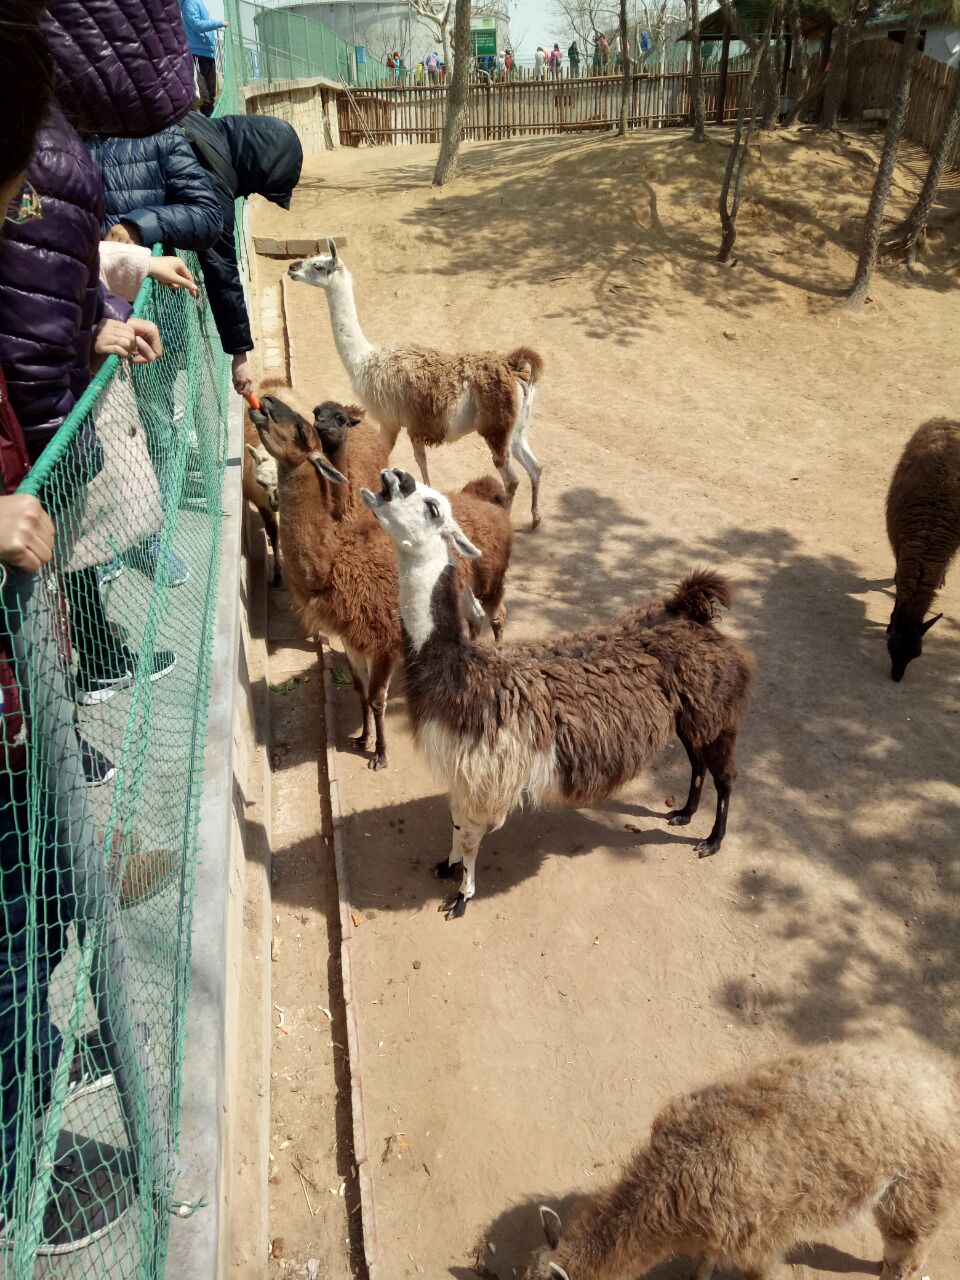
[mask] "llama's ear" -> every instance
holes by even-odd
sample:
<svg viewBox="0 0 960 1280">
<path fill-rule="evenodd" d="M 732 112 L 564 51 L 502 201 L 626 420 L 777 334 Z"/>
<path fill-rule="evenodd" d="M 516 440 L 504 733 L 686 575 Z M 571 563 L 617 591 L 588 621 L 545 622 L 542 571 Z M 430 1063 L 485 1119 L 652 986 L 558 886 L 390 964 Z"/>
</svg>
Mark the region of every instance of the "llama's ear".
<svg viewBox="0 0 960 1280">
<path fill-rule="evenodd" d="M 348 417 L 348 426 L 354 426 L 359 424 L 365 416 L 365 409 L 357 405 L 349 404 L 343 406 L 344 410 Z"/>
<path fill-rule="evenodd" d="M 259 452 L 255 446 L 248 442 L 245 445 L 245 452 L 252 458 L 254 462 L 258 462 L 261 460 Z"/>
<path fill-rule="evenodd" d="M 474 545 L 456 525 L 451 524 L 444 531 L 450 543 L 457 552 L 467 558 L 479 558 L 482 554 L 481 550 Z"/>
<path fill-rule="evenodd" d="M 330 464 L 322 454 L 317 452 L 312 452 L 309 456 L 309 460 L 321 477 L 335 484 L 342 485 L 348 485 L 348 479 L 336 468 Z"/>
<path fill-rule="evenodd" d="M 939 613 L 921 625 L 921 634 L 925 634 L 931 627 L 943 617 L 943 613 Z"/>
<path fill-rule="evenodd" d="M 567 1272 L 555 1262 L 549 1262 L 549 1268 L 550 1274 L 560 1280 L 569 1280 Z"/>
<path fill-rule="evenodd" d="M 542 1205 L 538 1208 L 546 1240 L 551 1249 L 557 1249 L 561 1237 L 562 1225 L 559 1215 L 550 1207 Z"/>
<path fill-rule="evenodd" d="M 338 261 L 338 253 L 336 243 L 332 238 L 328 237 L 327 240 L 327 244 L 330 256 L 336 265 Z"/>
</svg>

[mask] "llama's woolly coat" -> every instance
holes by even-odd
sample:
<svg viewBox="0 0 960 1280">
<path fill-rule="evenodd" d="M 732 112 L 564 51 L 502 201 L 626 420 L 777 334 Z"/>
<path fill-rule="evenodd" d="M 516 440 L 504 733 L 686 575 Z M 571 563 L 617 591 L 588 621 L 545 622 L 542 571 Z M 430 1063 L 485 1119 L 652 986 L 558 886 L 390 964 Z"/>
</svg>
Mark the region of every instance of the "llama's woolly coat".
<svg viewBox="0 0 960 1280">
<path fill-rule="evenodd" d="M 502 817 L 522 802 L 588 804 L 613 794 L 635 776 L 681 726 L 689 722 L 694 745 L 714 741 L 724 730 L 735 729 L 745 707 L 754 667 L 751 655 L 738 641 L 685 613 L 679 597 L 631 613 L 616 623 L 540 645 L 500 651 L 471 645 L 454 626 L 457 603 L 456 568 L 451 565 L 440 577 L 431 600 L 435 629 L 418 650 L 405 632 L 408 705 L 416 739 L 455 799 L 475 819 Z M 719 583 L 725 600 L 730 588 L 718 575 L 710 575 L 711 583 Z"/>
<path fill-rule="evenodd" d="M 433 447 L 458 436 L 457 425 L 462 422 L 465 430 L 475 430 L 489 446 L 496 466 L 503 466 L 509 454 L 509 438 L 520 408 L 521 384 L 535 385 L 542 375 L 543 361 L 536 352 L 522 347 L 506 355 L 492 352 L 453 356 L 432 349 L 412 346 L 381 346 L 362 358 L 350 373 L 356 395 L 374 407 L 374 415 L 394 440 L 404 426 L 413 442 Z"/>
<path fill-rule="evenodd" d="M 872 1207 L 890 1253 L 914 1236 L 923 1246 L 960 1198 L 960 1098 L 955 1068 L 929 1055 L 871 1045 L 836 1045 L 796 1053 L 714 1083 L 670 1102 L 654 1120 L 649 1140 L 638 1149 L 615 1184 L 586 1199 L 551 1251 L 539 1255 L 527 1274 L 534 1280 L 547 1280 L 550 1261 L 565 1269 L 571 1280 L 615 1280 L 642 1273 L 669 1254 L 697 1254 L 763 1277 L 788 1248 L 808 1233 L 845 1220 L 861 1209 Z"/>
<path fill-rule="evenodd" d="M 898 607 L 912 620 L 920 621 L 930 607 L 950 562 L 960 546 L 960 423 L 944 419 L 934 419 L 918 428 L 905 447 L 893 475 L 887 499 L 886 520 L 888 535 L 896 560 L 896 599 Z"/>
</svg>

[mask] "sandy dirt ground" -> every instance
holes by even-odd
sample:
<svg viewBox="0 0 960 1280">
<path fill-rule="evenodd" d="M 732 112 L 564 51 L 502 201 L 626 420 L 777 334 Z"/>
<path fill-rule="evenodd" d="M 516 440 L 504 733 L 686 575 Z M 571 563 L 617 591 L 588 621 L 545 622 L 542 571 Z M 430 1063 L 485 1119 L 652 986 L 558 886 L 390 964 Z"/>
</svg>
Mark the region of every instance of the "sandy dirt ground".
<svg viewBox="0 0 960 1280">
<path fill-rule="evenodd" d="M 261 208 L 255 229 L 266 234 L 346 232 L 361 321 L 371 341 L 416 340 L 453 350 L 533 344 L 547 361 L 531 438 L 545 469 L 542 528 L 530 534 L 526 479 L 517 501 L 506 642 L 572 630 L 662 591 L 692 565 L 719 565 L 740 587 L 727 626 L 755 647 L 760 676 L 741 739 L 728 838 L 719 857 L 699 862 L 691 849 L 712 823 L 713 790 L 691 828 L 667 828 L 662 815 L 686 792 L 687 762 L 676 746 L 619 797 L 593 810 L 518 813 L 483 845 L 476 898 L 462 921 L 445 923 L 430 868 L 450 845 L 447 803 L 409 743 L 399 678 L 389 706 L 391 768 L 375 775 L 346 743 L 360 721 L 352 688 L 338 690 L 339 771 L 348 811 L 347 847 L 354 908 L 365 1100 L 386 1276 L 516 1276 L 539 1239 L 536 1204 L 560 1206 L 612 1174 L 670 1094 L 794 1045 L 865 1035 L 902 1036 L 957 1054 L 960 939 L 960 591 L 955 574 L 941 597 L 945 615 L 901 686 L 889 681 L 884 644 L 893 569 L 882 518 L 885 487 L 902 442 L 927 417 L 956 413 L 957 264 L 941 241 L 927 275 L 880 274 L 862 317 L 839 312 L 876 154 L 867 141 L 764 141 L 743 202 L 739 266 L 718 269 L 715 203 L 725 151 L 719 140 L 697 149 L 676 134 L 646 133 L 629 137 L 528 140 L 466 148 L 460 180 L 439 195 L 429 188 L 432 148 L 327 153 L 310 162 L 289 216 Z M 322 292 L 295 285 L 288 292 L 294 378 L 306 396 L 350 398 Z M 869 1222 L 826 1234 L 791 1255 L 791 1280 L 876 1276 L 880 1241 Z M 452 489 L 490 466 L 485 448 L 472 437 L 430 456 L 433 483 Z M 958 1275 L 960 1234 L 942 1236 L 924 1272 L 936 1280 Z M 302 908 L 296 876 L 280 887 L 281 910 Z M 687 1260 L 658 1267 L 657 1280 L 688 1275 Z M 914 178 L 903 168 L 895 197 L 901 208 Z M 325 1152 L 334 1136 L 329 1122 L 312 1139 Z M 263 278 L 279 279 L 285 263 L 261 263 Z M 393 456 L 414 468 L 405 438 Z"/>
</svg>

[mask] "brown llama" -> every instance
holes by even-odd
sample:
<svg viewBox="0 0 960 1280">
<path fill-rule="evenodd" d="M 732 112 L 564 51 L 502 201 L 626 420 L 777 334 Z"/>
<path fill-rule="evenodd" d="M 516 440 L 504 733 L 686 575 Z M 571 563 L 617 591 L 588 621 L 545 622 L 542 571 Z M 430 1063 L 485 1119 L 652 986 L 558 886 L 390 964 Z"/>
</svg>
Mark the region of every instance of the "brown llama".
<svg viewBox="0 0 960 1280">
<path fill-rule="evenodd" d="M 377 770 L 388 762 L 384 717 L 390 679 L 403 654 L 398 604 L 399 590 L 396 556 L 392 543 L 363 506 L 357 513 L 341 495 L 355 469 L 346 440 L 361 439 L 371 430 L 358 425 L 359 415 L 340 406 L 319 405 L 315 417 L 321 429 L 274 394 L 262 396 L 260 410 L 248 411 L 265 448 L 278 463 L 280 500 L 284 516 L 280 530 L 287 584 L 306 635 L 324 632 L 338 636 L 343 644 L 363 711 L 363 726 L 354 742 L 358 750 L 368 749 L 372 717 L 376 746 L 368 767 Z M 509 511 L 501 489 L 501 504 L 482 500 L 470 492 L 453 496 L 454 507 L 487 553 L 483 572 L 460 571 L 458 585 L 471 634 L 479 632 L 478 611 L 488 617 L 496 634 L 501 618 L 503 587 L 511 541 Z M 346 471 L 329 460 L 321 443 L 322 433 L 328 432 L 327 444 Z M 335 446 L 329 437 L 331 423 L 345 434 Z"/>
<path fill-rule="evenodd" d="M 242 498 L 258 510 L 271 546 L 273 558 L 273 573 L 271 585 L 277 587 L 281 585 L 282 578 L 279 547 L 278 514 L 279 506 L 277 465 L 275 461 L 261 446 L 258 436 L 249 423 L 244 421 L 244 454 L 242 472 Z"/>
<path fill-rule="evenodd" d="M 944 586 L 946 571 L 960 544 L 960 422 L 936 418 L 920 426 L 905 446 L 892 478 L 886 504 L 887 531 L 896 562 L 896 600 L 887 629 L 887 647 L 891 662 L 891 676 L 896 682 L 902 680 L 908 663 L 921 655 L 923 635 L 944 615 L 939 613 L 924 622 L 938 589 Z"/>
<path fill-rule="evenodd" d="M 543 362 L 539 354 L 523 346 L 507 354 L 491 352 L 451 356 L 432 349 L 409 344 L 374 347 L 364 336 L 357 315 L 351 275 L 339 257 L 334 241 L 327 239 L 330 253 L 291 264 L 287 272 L 292 279 L 322 288 L 326 294 L 336 347 L 356 394 L 382 426 L 390 449 L 404 427 L 408 431 L 423 481 L 429 485 L 426 449 L 477 432 L 487 444 L 511 502 L 520 482 L 513 458 L 528 472 L 532 488 L 532 528 L 540 523 L 538 499 L 542 469 L 530 447 L 528 438 L 536 387 L 542 376 Z"/>
<path fill-rule="evenodd" d="M 605 799 L 636 777 L 676 731 L 687 751 L 693 772 L 686 805 L 667 816 L 672 824 L 687 825 L 698 809 L 706 769 L 712 774 L 717 792 L 716 818 L 710 836 L 696 846 L 701 858 L 718 852 L 725 834 L 730 795 L 736 775 L 733 749 L 755 667 L 747 648 L 711 625 L 719 605 L 728 605 L 732 591 L 728 580 L 708 569 L 690 574 L 671 597 L 610 626 L 545 643 L 507 650 L 479 647 L 466 640 L 459 624 L 459 560 L 450 557 L 451 548 L 470 558 L 480 554 L 460 527 L 447 499 L 399 470 L 383 470 L 379 494 L 364 489 L 361 495 L 397 545 L 408 707 L 417 743 L 449 791 L 454 832 L 450 856 L 435 869 L 440 876 L 462 871 L 460 890 L 441 905 L 451 919 L 462 916 L 475 890 L 475 865 L 482 837 L 502 826 L 510 812 L 524 803 L 586 805 Z"/>
<path fill-rule="evenodd" d="M 698 1257 L 694 1280 L 711 1280 L 719 1266 L 738 1268 L 748 1280 L 772 1280 L 785 1253 L 808 1233 L 843 1223 L 862 1210 L 871 1209 L 884 1243 L 881 1280 L 918 1280 L 930 1241 L 960 1200 L 960 1100 L 955 1069 L 929 1055 L 881 1046 L 846 1044 L 796 1052 L 673 1099 L 655 1118 L 648 1141 L 635 1152 L 616 1182 L 584 1199 L 567 1228 L 547 1206 L 540 1211 L 547 1243 L 527 1268 L 525 1280 L 634 1280 L 668 1256 L 680 1254 Z"/>
</svg>

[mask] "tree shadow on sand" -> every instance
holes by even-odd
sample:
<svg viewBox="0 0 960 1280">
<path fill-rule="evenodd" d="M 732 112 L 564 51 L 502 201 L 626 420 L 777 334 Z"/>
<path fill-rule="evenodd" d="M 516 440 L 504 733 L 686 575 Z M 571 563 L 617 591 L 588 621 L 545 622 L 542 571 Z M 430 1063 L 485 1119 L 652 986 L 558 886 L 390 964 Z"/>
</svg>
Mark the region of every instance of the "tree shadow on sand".
<svg viewBox="0 0 960 1280">
<path fill-rule="evenodd" d="M 850 1034 L 872 1019 L 901 1024 L 955 1053 L 960 990 L 960 849 L 959 627 L 945 617 L 901 686 L 889 680 L 882 625 L 868 621 L 865 604 L 878 585 L 861 577 L 852 563 L 837 555 L 809 553 L 782 527 L 730 527 L 701 539 L 657 532 L 610 496 L 586 487 L 564 493 L 551 540 L 519 539 L 510 582 L 508 635 L 552 634 L 616 615 L 626 605 L 663 593 L 690 568 L 706 562 L 731 572 L 740 589 L 727 626 L 746 637 L 757 655 L 759 677 L 738 745 L 740 776 L 732 801 L 728 841 L 718 858 L 728 877 L 736 909 L 782 938 L 806 941 L 804 968 L 758 992 L 746 970 L 717 993 L 721 1006 L 746 1026 L 773 1019 L 801 1043 Z M 672 856 L 695 858 L 691 846 L 710 829 L 715 795 L 709 785 L 694 824 L 678 831 L 663 824 L 668 799 L 685 794 L 688 765 L 675 745 L 651 769 L 665 808 L 619 796 L 593 809 L 518 812 L 484 844 L 477 870 L 480 898 L 501 897 L 537 871 L 548 854 L 578 856 L 603 846 L 619 857 L 637 859 L 669 845 Z M 444 886 L 429 878 L 431 866 L 449 850 L 447 797 L 438 795 L 357 813 L 349 821 L 347 847 L 362 845 L 349 831 L 382 828 L 384 855 L 374 868 L 353 857 L 350 882 L 356 905 L 384 907 L 384 883 L 398 902 L 432 904 Z M 839 878 L 839 891 L 811 902 L 809 875 L 819 867 Z M 340 743 L 356 727 L 354 697 L 344 689 Z M 736 852 L 739 840 L 764 863 L 748 868 Z M 540 569 L 536 595 L 524 580 L 536 563 Z M 390 715 L 401 715 L 398 680 Z"/>
</svg>

